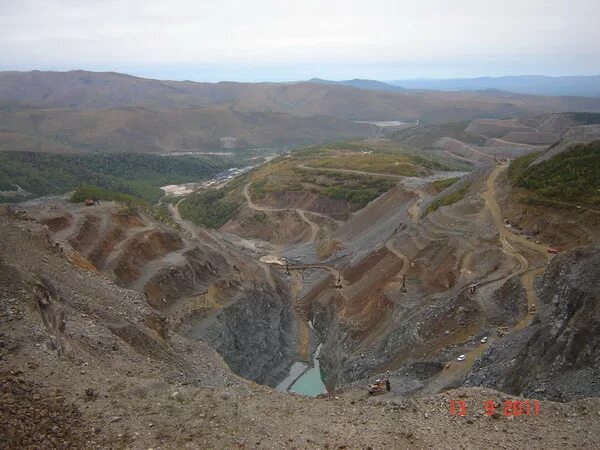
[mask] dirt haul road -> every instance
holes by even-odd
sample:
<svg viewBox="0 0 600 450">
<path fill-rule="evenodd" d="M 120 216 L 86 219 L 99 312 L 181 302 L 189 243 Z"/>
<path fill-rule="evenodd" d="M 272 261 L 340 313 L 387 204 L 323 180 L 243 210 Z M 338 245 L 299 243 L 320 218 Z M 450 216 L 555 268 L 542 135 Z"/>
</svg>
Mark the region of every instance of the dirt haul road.
<svg viewBox="0 0 600 450">
<path fill-rule="evenodd" d="M 553 257 L 546 252 L 547 246 L 537 244 L 511 232 L 505 227 L 496 197 L 496 181 L 501 172 L 509 166 L 503 165 L 496 165 L 486 180 L 486 191 L 481 194 L 486 203 L 486 208 L 490 213 L 498 233 L 503 252 L 510 257 L 516 259 L 518 266 L 516 273 L 521 275 L 521 281 L 526 292 L 529 312 L 537 308 L 538 298 L 534 288 L 534 281 L 544 270 L 546 266 L 531 267 L 532 263 L 516 248 L 521 245 L 539 253 L 546 262 Z M 495 336 L 490 336 L 487 342 L 478 345 L 465 354 L 465 360 L 461 362 L 451 361 L 432 381 L 422 393 L 426 394 L 433 394 L 450 385 L 466 375 L 476 360 L 494 340 Z M 530 323 L 532 317 L 527 312 L 524 317 L 507 332 L 511 333 L 525 327 Z M 495 282 L 500 280 L 491 280 Z"/>
<path fill-rule="evenodd" d="M 188 238 L 193 240 L 198 239 L 202 240 L 203 244 L 216 251 L 223 250 L 223 241 L 219 236 L 214 236 L 212 232 L 196 225 L 189 221 L 182 218 L 179 210 L 179 206 L 185 199 L 184 197 L 174 205 L 170 204 L 168 206 L 171 216 L 181 227 Z"/>
<path fill-rule="evenodd" d="M 249 191 L 250 186 L 252 182 L 245 185 L 243 192 L 249 208 L 258 211 L 276 212 L 287 211 L 293 211 L 306 223 L 307 223 L 311 230 L 311 234 L 308 243 L 313 243 L 315 242 L 320 229 L 318 225 L 307 217 L 307 214 L 313 214 L 320 217 L 323 217 L 338 223 L 338 222 L 324 214 L 322 214 L 297 208 L 271 208 L 259 205 L 258 205 L 252 201 Z"/>
<path fill-rule="evenodd" d="M 312 264 L 290 265 L 283 265 L 276 263 L 268 263 L 268 265 L 281 269 L 287 269 L 291 271 L 294 270 L 294 271 L 312 269 L 320 269 L 325 270 L 331 273 L 335 277 L 336 281 L 339 280 L 344 284 L 344 280 L 340 271 L 332 266 L 320 264 Z"/>
<path fill-rule="evenodd" d="M 185 198 L 178 201 L 175 205 L 169 204 L 168 207 L 172 217 L 182 228 L 188 237 L 192 242 L 196 240 L 201 240 L 203 244 L 217 251 L 224 251 L 223 242 L 230 242 L 238 245 L 242 247 L 247 247 L 242 243 L 232 242 L 212 235 L 211 232 L 201 227 L 197 226 L 193 223 L 182 218 L 179 211 L 179 204 L 186 199 Z M 262 264 L 259 264 L 265 274 L 267 281 L 271 287 L 275 287 L 276 285 L 275 281 L 268 267 Z M 215 248 L 216 244 L 220 249 Z"/>
<path fill-rule="evenodd" d="M 378 177 L 384 177 L 398 179 L 403 179 L 407 178 L 406 176 L 384 173 L 369 172 L 357 170 L 350 169 L 332 168 L 321 168 L 303 165 L 299 165 L 298 168 L 303 169 L 316 171 L 333 172 L 346 173 Z"/>
<path fill-rule="evenodd" d="M 538 253 L 546 263 L 550 261 L 553 256 L 547 252 L 548 246 L 533 242 L 511 232 L 505 227 L 499 207 L 496 198 L 495 183 L 500 173 L 505 170 L 508 166 L 504 165 L 497 165 L 487 179 L 487 190 L 483 194 L 487 207 L 491 213 L 496 227 L 498 230 L 503 249 L 507 255 L 515 257 L 519 263 L 519 273 L 522 273 L 521 279 L 527 293 L 528 303 L 528 307 L 536 307 L 538 299 L 533 287 L 533 283 L 536 273 L 542 272 L 544 266 L 531 268 L 532 263 L 508 241 L 528 248 Z"/>
</svg>

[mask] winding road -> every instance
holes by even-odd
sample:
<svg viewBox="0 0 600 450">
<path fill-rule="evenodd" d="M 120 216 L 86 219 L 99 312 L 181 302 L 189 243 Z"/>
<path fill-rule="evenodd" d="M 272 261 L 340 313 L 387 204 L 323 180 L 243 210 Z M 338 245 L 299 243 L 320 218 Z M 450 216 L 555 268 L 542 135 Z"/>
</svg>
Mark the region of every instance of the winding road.
<svg viewBox="0 0 600 450">
<path fill-rule="evenodd" d="M 305 270 L 308 269 L 319 269 L 328 271 L 335 276 L 336 280 L 341 280 L 344 284 L 344 279 L 341 272 L 339 270 L 332 266 L 321 264 L 311 264 L 289 265 L 283 265 L 275 263 L 266 263 L 267 265 L 281 269 L 287 269 L 291 271 Z"/>
<path fill-rule="evenodd" d="M 192 240 L 197 239 L 199 240 L 201 236 L 204 237 L 203 244 L 216 251 L 221 252 L 224 250 L 222 242 L 228 242 L 232 244 L 237 245 L 243 248 L 247 248 L 246 242 L 250 242 L 240 238 L 240 242 L 234 242 L 225 238 L 214 231 L 220 238 L 218 239 L 213 236 L 211 232 L 193 224 L 193 223 L 182 218 L 179 211 L 179 206 L 181 202 L 185 200 L 185 196 L 174 205 L 170 204 L 167 206 L 172 217 L 182 228 L 186 232 L 188 239 Z M 262 264 L 258 264 L 264 272 L 267 281 L 271 287 L 275 288 L 276 284 L 268 266 Z M 207 240 L 216 243 L 219 248 L 215 248 L 215 246 L 208 243 Z"/>
<path fill-rule="evenodd" d="M 538 302 L 538 298 L 534 288 L 534 282 L 536 277 L 544 271 L 544 266 L 532 267 L 529 261 L 508 242 L 512 241 L 530 249 L 540 254 L 547 263 L 552 259 L 552 255 L 547 252 L 547 246 L 533 242 L 511 232 L 504 225 L 496 199 L 495 182 L 500 173 L 508 167 L 507 165 L 497 165 L 488 178 L 487 183 L 488 190 L 483 195 L 487 205 L 492 214 L 496 226 L 500 234 L 500 239 L 506 254 L 513 256 L 519 261 L 519 273 L 521 273 L 521 281 L 526 291 L 529 311 L 537 309 Z M 521 329 L 529 324 L 531 318 L 527 315 L 516 325 L 515 329 Z"/>
<path fill-rule="evenodd" d="M 249 208 L 258 211 L 278 212 L 283 211 L 293 211 L 310 227 L 311 233 L 308 243 L 315 243 L 319 230 L 319 226 L 307 217 L 307 213 L 312 214 L 329 219 L 337 223 L 338 222 L 323 214 L 312 212 L 297 208 L 272 208 L 258 205 L 252 201 L 249 191 L 250 186 L 253 182 L 250 182 L 245 185 L 243 192 Z"/>
<path fill-rule="evenodd" d="M 303 165 L 296 166 L 301 169 L 320 171 L 332 172 L 345 173 L 355 174 L 367 176 L 382 177 L 398 179 L 403 179 L 408 177 L 406 176 L 394 174 L 383 173 L 369 172 L 351 169 L 331 168 L 319 167 L 315 167 Z"/>
<path fill-rule="evenodd" d="M 499 239 L 504 253 L 517 261 L 518 267 L 516 274 L 521 274 L 521 281 L 527 296 L 528 310 L 523 318 L 507 332 L 511 333 L 526 327 L 532 319 L 528 312 L 537 308 L 538 299 L 534 286 L 534 280 L 544 271 L 545 266 L 532 267 L 529 261 L 513 244 L 517 243 L 541 254 L 547 262 L 552 256 L 546 252 L 546 246 L 532 242 L 519 235 L 513 234 L 505 227 L 500 209 L 496 199 L 495 183 L 500 173 L 509 166 L 503 165 L 496 165 L 488 177 L 486 183 L 486 191 L 481 194 L 486 203 L 486 208 L 491 214 L 495 226 L 499 234 Z M 471 369 L 474 363 L 494 340 L 495 336 L 490 336 L 486 342 L 476 346 L 465 354 L 465 360 L 461 362 L 450 361 L 442 371 L 436 375 L 421 393 L 427 394 L 433 394 L 450 385 L 466 375 Z M 480 286 L 501 280 L 508 277 L 500 277 L 485 283 Z"/>
</svg>

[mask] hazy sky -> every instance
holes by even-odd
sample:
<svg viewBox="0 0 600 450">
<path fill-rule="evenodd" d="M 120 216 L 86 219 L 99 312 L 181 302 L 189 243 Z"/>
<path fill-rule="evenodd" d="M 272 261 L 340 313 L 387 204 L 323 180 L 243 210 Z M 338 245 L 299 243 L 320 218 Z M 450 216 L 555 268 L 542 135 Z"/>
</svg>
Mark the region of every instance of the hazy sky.
<svg viewBox="0 0 600 450">
<path fill-rule="evenodd" d="M 421 77 L 451 77 L 516 74 L 574 75 L 600 73 L 600 0 L 343 0 L 305 0 L 291 1 L 257 0 L 234 1 L 222 0 L 0 0 L 0 70 L 67 70 L 79 68 L 91 70 L 111 70 L 158 78 L 205 80 L 276 81 L 306 79 L 314 76 L 333 79 L 372 78 L 386 80 Z"/>
</svg>

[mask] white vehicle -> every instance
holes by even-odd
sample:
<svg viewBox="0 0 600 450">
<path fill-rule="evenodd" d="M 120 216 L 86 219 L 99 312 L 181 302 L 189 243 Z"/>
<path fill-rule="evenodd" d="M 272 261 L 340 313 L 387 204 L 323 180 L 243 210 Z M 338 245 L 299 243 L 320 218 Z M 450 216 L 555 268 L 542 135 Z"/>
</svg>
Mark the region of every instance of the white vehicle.
<svg viewBox="0 0 600 450">
<path fill-rule="evenodd" d="M 485 344 L 486 343 L 488 338 L 487 337 L 486 335 L 485 337 L 484 337 L 480 340 L 481 344 Z"/>
<path fill-rule="evenodd" d="M 464 354 L 461 354 L 457 359 L 457 361 L 461 362 L 465 360 L 465 358 L 466 358 Z"/>
</svg>

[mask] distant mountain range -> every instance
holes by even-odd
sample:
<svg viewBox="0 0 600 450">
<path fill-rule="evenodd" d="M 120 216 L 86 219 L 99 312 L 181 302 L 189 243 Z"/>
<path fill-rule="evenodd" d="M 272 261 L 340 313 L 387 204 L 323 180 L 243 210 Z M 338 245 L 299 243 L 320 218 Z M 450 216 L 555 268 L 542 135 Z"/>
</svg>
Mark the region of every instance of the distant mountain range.
<svg viewBox="0 0 600 450">
<path fill-rule="evenodd" d="M 360 79 L 354 79 L 350 80 L 336 81 L 326 80 L 318 78 L 313 78 L 308 81 L 312 83 L 334 85 L 338 85 L 352 87 L 362 89 L 378 90 L 389 91 L 402 91 L 406 90 L 403 87 L 394 85 L 379 81 L 374 80 Z"/>
<path fill-rule="evenodd" d="M 318 79 L 294 83 L 200 83 L 188 81 L 164 81 L 140 78 L 122 74 L 79 71 L 63 72 L 0 72 L 0 150 L 69 151 L 129 151 L 152 152 L 207 150 L 219 147 L 223 141 L 235 141 L 238 147 L 303 145 L 335 140 L 368 137 L 375 133 L 372 126 L 358 121 L 454 122 L 482 118 L 512 118 L 551 112 L 585 111 L 600 112 L 600 98 L 539 96 L 517 94 L 498 91 L 452 92 L 406 89 L 377 81 L 357 80 L 334 82 Z"/>
<path fill-rule="evenodd" d="M 426 79 L 396 80 L 385 83 L 393 88 L 402 87 L 408 89 L 421 89 L 445 91 L 467 91 L 498 90 L 524 94 L 560 96 L 577 96 L 600 97 L 600 75 L 595 76 L 570 76 L 558 77 L 536 76 L 517 76 L 489 77 L 454 79 Z"/>
<path fill-rule="evenodd" d="M 596 76 L 574 76 L 558 77 L 536 76 L 519 76 L 489 77 L 454 79 L 412 79 L 388 81 L 384 82 L 372 80 L 358 79 L 335 81 L 313 78 L 308 82 L 315 83 L 346 86 L 364 89 L 390 91 L 421 90 L 446 91 L 487 91 L 489 95 L 494 95 L 494 91 L 509 92 L 521 94 L 553 96 L 571 96 L 600 97 L 600 75 Z"/>
</svg>

